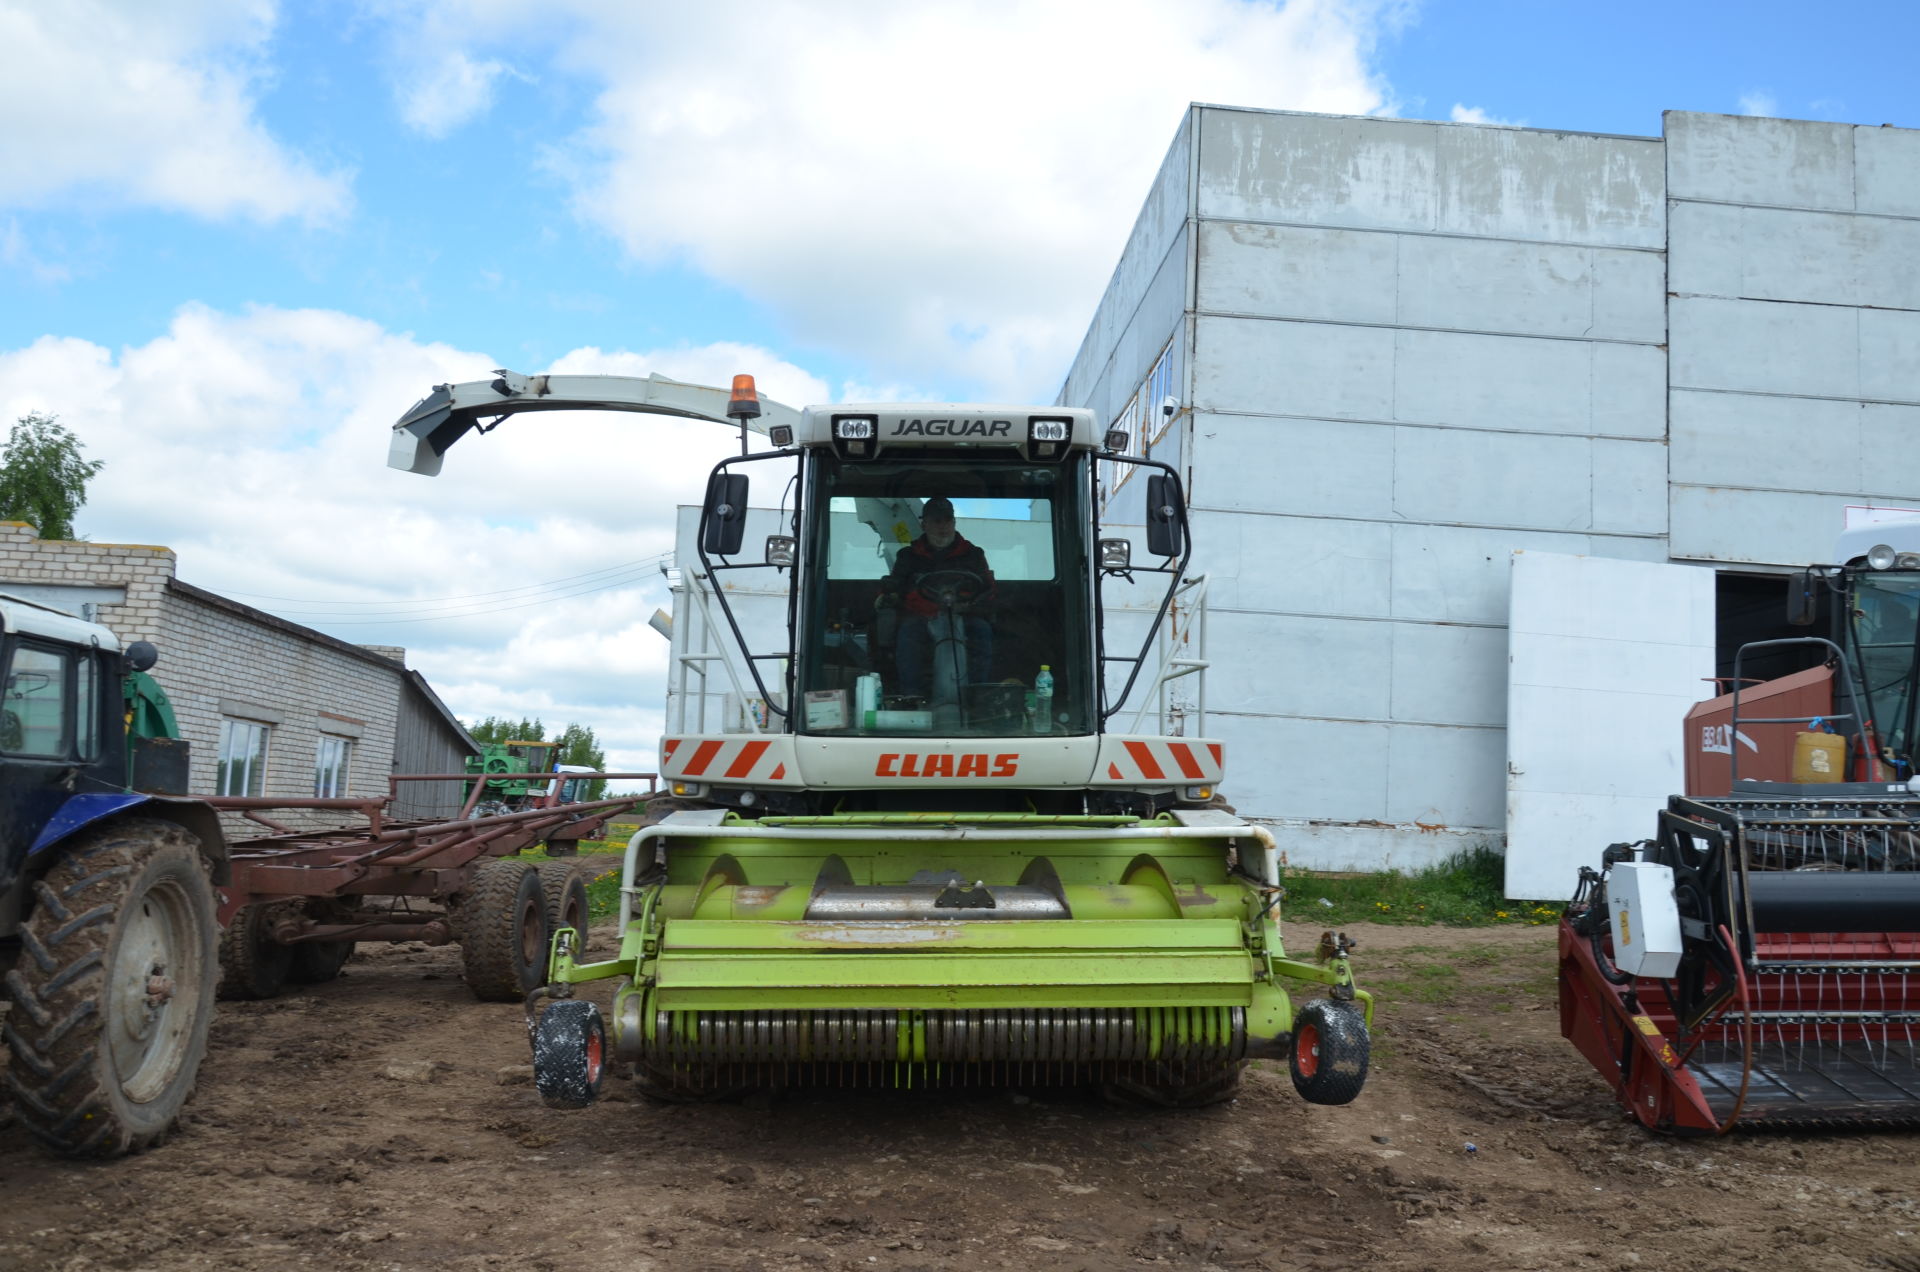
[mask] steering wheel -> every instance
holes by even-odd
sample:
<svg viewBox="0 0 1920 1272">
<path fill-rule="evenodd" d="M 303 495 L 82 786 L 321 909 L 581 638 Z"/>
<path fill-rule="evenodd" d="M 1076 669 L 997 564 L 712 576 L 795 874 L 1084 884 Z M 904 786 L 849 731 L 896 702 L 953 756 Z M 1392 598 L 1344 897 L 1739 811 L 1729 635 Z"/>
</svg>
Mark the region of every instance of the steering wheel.
<svg viewBox="0 0 1920 1272">
<path fill-rule="evenodd" d="M 920 576 L 913 587 L 944 608 L 950 609 L 960 598 L 957 593 L 969 585 L 975 592 L 986 591 L 985 581 L 974 572 L 955 568 L 947 568 L 929 572 Z"/>
</svg>

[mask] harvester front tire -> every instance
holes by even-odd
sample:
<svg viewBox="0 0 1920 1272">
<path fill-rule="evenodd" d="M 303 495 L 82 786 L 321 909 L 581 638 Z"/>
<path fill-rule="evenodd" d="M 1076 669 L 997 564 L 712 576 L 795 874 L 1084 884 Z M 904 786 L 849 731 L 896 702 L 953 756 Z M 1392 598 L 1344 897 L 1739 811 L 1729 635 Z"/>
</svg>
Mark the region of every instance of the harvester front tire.
<svg viewBox="0 0 1920 1272">
<path fill-rule="evenodd" d="M 1364 1085 L 1370 1063 L 1370 1037 L 1362 1011 L 1352 1004 L 1326 999 L 1314 999 L 1305 1003 L 1295 1015 L 1290 1065 L 1293 1084 L 1300 1095 L 1309 1102 L 1324 1105 L 1343 1105 L 1355 1100 Z"/>
<path fill-rule="evenodd" d="M 221 935 L 218 951 L 220 973 L 218 997 L 229 1000 L 250 1000 L 271 998 L 280 992 L 292 972 L 295 960 L 294 947 L 273 939 L 272 928 L 284 914 L 285 906 L 276 904 L 251 904 L 240 908 Z"/>
<path fill-rule="evenodd" d="M 539 873 L 527 861 L 501 858 L 481 864 L 459 912 L 465 978 L 472 993 L 481 1001 L 516 1002 L 544 982 L 550 944 L 545 897 Z"/>
<path fill-rule="evenodd" d="M 548 862 L 538 867 L 545 904 L 549 933 L 556 934 L 563 928 L 572 927 L 575 933 L 573 949 L 577 960 L 584 956 L 590 921 L 590 906 L 584 881 L 572 864 L 565 862 Z"/>
<path fill-rule="evenodd" d="M 546 1105 L 557 1108 L 583 1108 L 598 1098 L 603 1081 L 607 1042 L 604 1022 L 596 1003 L 578 1000 L 561 1000 L 550 1005 L 540 1016 L 533 1039 L 535 1085 Z"/>
<path fill-rule="evenodd" d="M 1245 1067 L 1245 1062 L 1231 1062 L 1219 1065 L 1180 1067 L 1161 1065 L 1149 1077 L 1116 1079 L 1103 1085 L 1100 1094 L 1109 1103 L 1121 1107 L 1168 1109 L 1189 1109 L 1206 1107 L 1236 1099 Z"/>
<path fill-rule="evenodd" d="M 22 928 L 20 958 L 4 977 L 12 1007 L 0 1029 L 12 1056 L 5 1079 L 18 1121 L 34 1138 L 69 1156 L 108 1157 L 142 1149 L 165 1138 L 195 1085 L 214 1005 L 216 915 L 214 898 L 195 837 L 172 823 L 140 818 L 83 834 L 34 887 L 35 909 Z"/>
</svg>

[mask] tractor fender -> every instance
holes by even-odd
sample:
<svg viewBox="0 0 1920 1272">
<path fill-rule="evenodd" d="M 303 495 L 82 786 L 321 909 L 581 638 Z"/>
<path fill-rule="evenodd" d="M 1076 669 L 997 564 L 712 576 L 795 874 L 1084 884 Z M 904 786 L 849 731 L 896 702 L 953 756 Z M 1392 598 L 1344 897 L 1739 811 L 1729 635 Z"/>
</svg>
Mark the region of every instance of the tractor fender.
<svg viewBox="0 0 1920 1272">
<path fill-rule="evenodd" d="M 30 859 L 85 828 L 134 811 L 178 824 L 199 840 L 201 856 L 207 861 L 214 884 L 223 885 L 229 882 L 231 873 L 227 846 L 217 813 L 202 801 L 122 792 L 71 795 L 43 828 L 27 854 Z"/>
</svg>

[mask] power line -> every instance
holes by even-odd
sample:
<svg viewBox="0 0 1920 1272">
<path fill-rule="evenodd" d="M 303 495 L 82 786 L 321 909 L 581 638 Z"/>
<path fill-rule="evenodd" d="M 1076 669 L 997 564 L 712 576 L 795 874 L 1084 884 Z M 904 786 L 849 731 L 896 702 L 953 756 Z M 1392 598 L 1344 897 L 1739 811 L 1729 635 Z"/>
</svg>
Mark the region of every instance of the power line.
<svg viewBox="0 0 1920 1272">
<path fill-rule="evenodd" d="M 595 576 L 642 567 L 651 567 L 674 556 L 669 550 L 650 558 L 622 563 L 563 577 L 484 592 L 438 597 L 414 597 L 394 599 L 356 601 L 319 598 L 299 598 L 250 593 L 231 589 L 222 589 L 223 594 L 257 600 L 277 601 L 292 604 L 334 606 L 426 605 L 479 599 L 548 588 Z M 298 611 L 312 614 L 319 611 Z"/>
<path fill-rule="evenodd" d="M 517 604 L 511 604 L 465 612 L 435 615 L 413 618 L 370 618 L 346 620 L 326 620 L 327 627 L 370 625 L 387 626 L 442 621 L 453 619 L 478 617 L 541 605 L 625 586 L 637 580 L 638 576 L 631 579 L 620 579 L 591 586 L 572 592 L 540 597 Z"/>
</svg>

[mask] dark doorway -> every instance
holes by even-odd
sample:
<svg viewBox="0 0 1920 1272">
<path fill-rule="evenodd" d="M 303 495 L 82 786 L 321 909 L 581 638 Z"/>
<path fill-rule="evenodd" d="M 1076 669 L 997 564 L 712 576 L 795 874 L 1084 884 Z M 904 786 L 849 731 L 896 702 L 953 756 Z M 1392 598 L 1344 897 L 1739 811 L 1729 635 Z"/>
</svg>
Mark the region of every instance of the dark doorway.
<svg viewBox="0 0 1920 1272">
<path fill-rule="evenodd" d="M 1787 600 L 1791 575 L 1741 573 L 1723 570 L 1716 574 L 1716 675 L 1723 678 L 1721 690 L 1731 689 L 1736 652 L 1743 643 L 1776 639 L 1813 636 L 1832 638 L 1832 596 L 1823 588 L 1818 591 L 1818 613 L 1812 626 L 1796 627 L 1787 622 Z M 1750 653 L 1741 663 L 1740 675 L 1748 680 L 1768 681 L 1822 664 L 1828 655 L 1820 646 L 1808 645 Z"/>
</svg>

